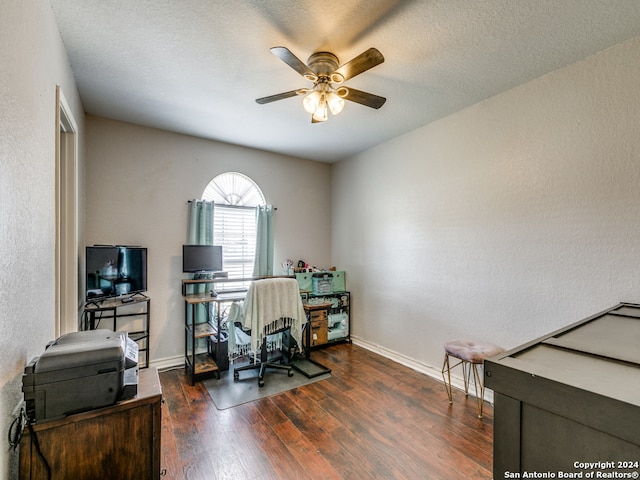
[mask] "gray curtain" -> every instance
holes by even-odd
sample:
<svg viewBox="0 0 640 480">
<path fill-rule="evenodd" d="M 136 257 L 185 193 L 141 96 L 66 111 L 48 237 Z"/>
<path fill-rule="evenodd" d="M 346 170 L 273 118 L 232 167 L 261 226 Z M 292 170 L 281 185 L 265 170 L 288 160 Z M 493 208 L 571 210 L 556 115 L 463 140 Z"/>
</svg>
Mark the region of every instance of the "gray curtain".
<svg viewBox="0 0 640 480">
<path fill-rule="evenodd" d="M 273 275 L 274 239 L 274 208 L 270 205 L 257 206 L 257 224 L 256 249 L 253 276 L 269 276 Z"/>
<path fill-rule="evenodd" d="M 187 229 L 187 244 L 192 245 L 213 245 L 213 231 L 214 203 L 212 202 L 194 199 L 188 204 L 189 214 Z M 207 307 L 208 304 L 198 304 L 195 310 L 195 322 L 200 323 L 205 322 L 208 316 Z M 204 293 L 213 286 L 206 284 L 198 284 L 193 286 L 193 293 Z M 192 319 L 187 317 L 187 321 L 191 323 Z M 188 309 L 188 316 L 192 309 Z"/>
</svg>

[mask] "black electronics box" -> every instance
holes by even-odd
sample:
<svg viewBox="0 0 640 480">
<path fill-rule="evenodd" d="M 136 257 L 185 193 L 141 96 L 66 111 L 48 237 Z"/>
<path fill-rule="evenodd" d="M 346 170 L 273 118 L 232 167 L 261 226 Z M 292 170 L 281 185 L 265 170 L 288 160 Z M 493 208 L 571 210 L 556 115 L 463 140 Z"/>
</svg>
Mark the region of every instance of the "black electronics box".
<svg viewBox="0 0 640 480">
<path fill-rule="evenodd" d="M 115 332 L 103 329 L 69 333 L 48 344 L 41 356 L 35 358 L 26 366 L 22 380 L 27 413 L 31 421 L 49 420 L 80 412 L 111 405 L 120 400 L 133 397 L 137 394 L 138 369 L 137 364 L 137 344 L 129 338 L 126 332 Z"/>
</svg>

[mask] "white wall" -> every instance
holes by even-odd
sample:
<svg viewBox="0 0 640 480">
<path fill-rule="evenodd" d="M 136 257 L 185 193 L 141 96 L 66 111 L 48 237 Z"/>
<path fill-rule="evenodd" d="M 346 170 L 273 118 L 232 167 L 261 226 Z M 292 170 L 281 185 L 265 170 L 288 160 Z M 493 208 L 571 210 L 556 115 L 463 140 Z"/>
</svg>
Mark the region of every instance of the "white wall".
<svg viewBox="0 0 640 480">
<path fill-rule="evenodd" d="M 8 0 L 3 2 L 0 19 L 0 156 L 0 365 L 0 429 L 3 441 L 0 451 L 0 479 L 17 478 L 17 452 L 10 450 L 6 440 L 10 424 L 22 405 L 21 376 L 27 363 L 42 352 L 46 344 L 54 339 L 55 205 L 55 180 L 56 84 L 61 85 L 82 136 L 84 116 L 66 55 L 49 2 Z"/>
<path fill-rule="evenodd" d="M 262 190 L 267 202 L 277 207 L 275 219 L 275 274 L 280 262 L 288 258 L 305 260 L 314 265 L 328 268 L 331 257 L 331 224 L 330 165 L 265 152 L 89 116 L 87 122 L 86 244 L 125 244 L 142 245 L 148 247 L 148 291 L 151 298 L 151 362 L 157 365 L 181 363 L 184 352 L 184 306 L 181 295 L 182 263 L 182 245 L 186 242 L 187 200 L 200 197 L 209 181 L 219 174 L 228 171 L 236 171 L 251 177 Z"/>
<path fill-rule="evenodd" d="M 353 293 L 353 335 L 393 357 L 399 355 L 426 367 L 442 368 L 443 342 L 458 337 L 479 338 L 510 348 L 623 301 L 640 302 L 640 66 L 640 38 L 636 38 L 584 60 L 492 98 L 335 165 L 333 172 L 333 261 L 347 271 L 347 281 Z"/>
</svg>

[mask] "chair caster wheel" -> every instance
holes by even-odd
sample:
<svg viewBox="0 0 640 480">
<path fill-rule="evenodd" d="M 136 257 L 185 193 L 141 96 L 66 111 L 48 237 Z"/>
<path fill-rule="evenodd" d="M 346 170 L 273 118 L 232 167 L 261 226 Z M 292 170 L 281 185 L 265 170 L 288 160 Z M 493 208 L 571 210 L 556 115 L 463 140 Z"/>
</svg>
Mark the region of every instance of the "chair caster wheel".
<svg viewBox="0 0 640 480">
<path fill-rule="evenodd" d="M 288 377 L 292 377 L 294 374 L 295 373 L 291 370 L 289 370 L 288 373 Z"/>
<path fill-rule="evenodd" d="M 239 379 L 239 374 L 238 372 L 234 372 L 233 377 L 234 377 L 234 381 L 238 381 Z"/>
<path fill-rule="evenodd" d="M 264 380 L 259 379 L 258 383 L 259 387 L 263 387 L 265 383 Z"/>
</svg>

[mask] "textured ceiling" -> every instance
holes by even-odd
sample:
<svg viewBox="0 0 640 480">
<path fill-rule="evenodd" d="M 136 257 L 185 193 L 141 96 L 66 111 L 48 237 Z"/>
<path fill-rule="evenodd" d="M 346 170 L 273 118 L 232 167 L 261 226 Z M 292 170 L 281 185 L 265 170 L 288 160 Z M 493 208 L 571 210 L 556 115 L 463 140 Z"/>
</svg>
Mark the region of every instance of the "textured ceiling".
<svg viewBox="0 0 640 480">
<path fill-rule="evenodd" d="M 640 0 L 276 0 L 127 0 L 51 0 L 86 113 L 200 137 L 331 163 L 402 134 L 634 36 L 640 35 Z M 312 124 L 299 96 L 260 106 L 254 99 L 312 85 L 268 50 L 274 46 L 286 46 L 304 62 L 312 52 L 323 50 L 334 52 L 342 64 L 373 46 L 385 56 L 385 62 L 345 83 L 349 86 L 388 98 L 379 111 L 349 101 L 341 114 L 323 123 Z"/>
</svg>

